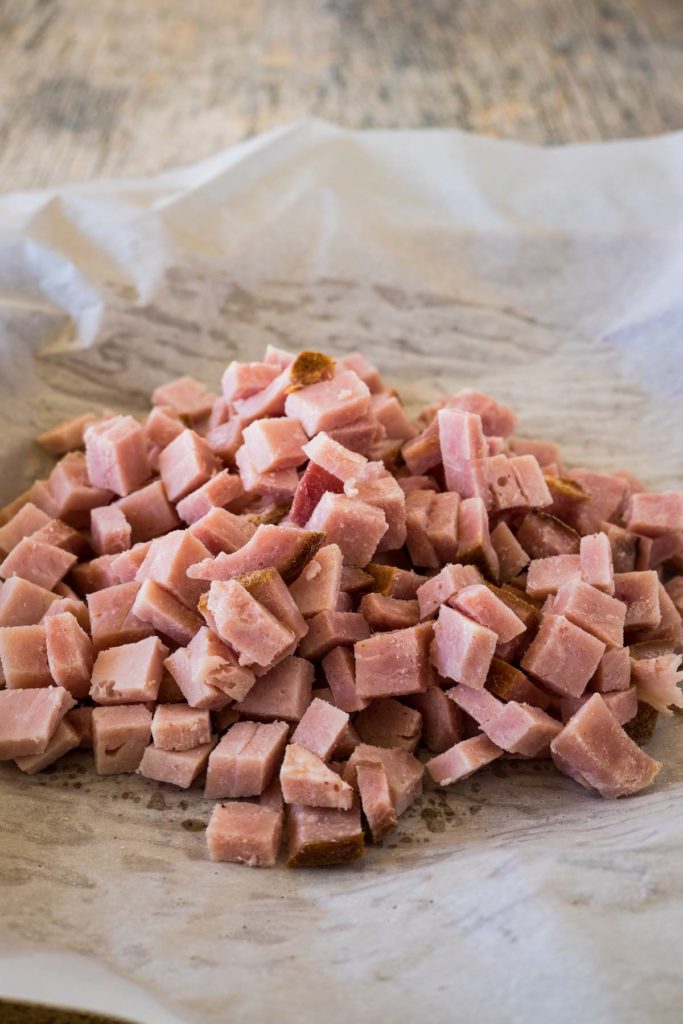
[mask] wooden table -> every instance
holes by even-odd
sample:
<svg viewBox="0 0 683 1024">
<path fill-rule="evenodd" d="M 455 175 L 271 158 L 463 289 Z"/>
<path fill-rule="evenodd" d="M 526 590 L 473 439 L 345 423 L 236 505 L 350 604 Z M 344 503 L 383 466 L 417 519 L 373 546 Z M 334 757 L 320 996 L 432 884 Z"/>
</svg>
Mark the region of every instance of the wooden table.
<svg viewBox="0 0 683 1024">
<path fill-rule="evenodd" d="M 0 0 L 0 191 L 39 187 L 62 182 L 149 172 L 197 160 L 255 132 L 310 115 L 353 127 L 459 127 L 496 136 L 551 143 L 646 135 L 683 127 L 683 3 L 679 0 L 195 0 Z"/>
</svg>

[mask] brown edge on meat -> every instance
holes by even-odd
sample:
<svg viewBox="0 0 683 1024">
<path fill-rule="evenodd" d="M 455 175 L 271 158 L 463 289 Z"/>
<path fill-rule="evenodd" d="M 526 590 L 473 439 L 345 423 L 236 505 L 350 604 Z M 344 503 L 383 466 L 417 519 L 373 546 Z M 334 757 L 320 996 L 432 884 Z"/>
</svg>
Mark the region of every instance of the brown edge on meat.
<svg viewBox="0 0 683 1024">
<path fill-rule="evenodd" d="M 329 356 L 323 353 L 312 351 L 302 351 L 296 358 L 290 368 L 290 378 L 292 383 L 287 390 L 287 394 L 318 382 L 332 379 L 336 362 Z"/>
<path fill-rule="evenodd" d="M 545 480 L 549 490 L 554 499 L 559 498 L 578 503 L 587 502 L 590 498 L 590 496 L 579 483 L 570 479 L 562 477 L 548 475 L 544 475 Z"/>
<path fill-rule="evenodd" d="M 258 513 L 245 513 L 245 518 L 251 523 L 256 526 L 263 525 L 277 525 L 283 520 L 290 510 L 291 505 L 289 504 L 276 504 Z"/>
<path fill-rule="evenodd" d="M 325 542 L 326 536 L 325 532 L 308 531 L 299 548 L 290 558 L 277 568 L 284 581 L 288 584 L 298 577 L 308 563 L 315 555 Z"/>
<path fill-rule="evenodd" d="M 659 715 L 657 710 L 650 705 L 639 700 L 637 713 L 633 719 L 625 724 L 623 727 L 629 737 L 637 744 L 641 747 L 648 742 L 653 736 Z"/>
<path fill-rule="evenodd" d="M 288 867 L 319 867 L 332 866 L 353 861 L 361 857 L 365 851 L 365 843 L 362 828 L 358 833 L 340 840 L 330 840 L 313 843 L 293 857 L 288 857 L 287 863 Z"/>
</svg>

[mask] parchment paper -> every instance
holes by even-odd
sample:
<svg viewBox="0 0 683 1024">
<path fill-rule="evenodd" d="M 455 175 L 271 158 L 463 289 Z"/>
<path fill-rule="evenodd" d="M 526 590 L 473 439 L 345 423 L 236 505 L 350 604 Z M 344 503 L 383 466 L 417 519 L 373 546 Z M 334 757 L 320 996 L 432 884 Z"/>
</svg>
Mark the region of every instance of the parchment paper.
<svg viewBox="0 0 683 1024">
<path fill-rule="evenodd" d="M 147 180 L 104 183 L 0 199 L 0 499 L 7 500 L 50 467 L 30 439 L 62 415 L 102 405 L 143 413 L 147 394 L 159 381 L 187 371 L 215 386 L 229 358 L 258 358 L 266 343 L 366 352 L 413 405 L 451 388 L 474 385 L 517 407 L 523 433 L 556 438 L 570 462 L 597 467 L 628 466 L 655 486 L 682 486 L 683 134 L 653 140 L 544 150 L 449 132 L 350 132 L 310 122 L 258 137 L 199 165 Z M 6 765 L 0 771 L 0 994 L 110 1010 L 147 1024 L 172 1022 L 405 1022 L 679 1022 L 683 996 L 680 942 L 683 932 L 683 735 L 676 719 L 661 723 L 649 751 L 666 764 L 650 792 L 622 802 L 602 802 L 540 763 L 501 762 L 446 794 L 429 792 L 402 820 L 397 834 L 353 866 L 325 871 L 251 870 L 206 861 L 202 828 L 210 809 L 198 790 L 183 793 L 136 777 L 96 778 L 83 754 L 69 757 L 54 771 L 30 780 Z"/>
</svg>

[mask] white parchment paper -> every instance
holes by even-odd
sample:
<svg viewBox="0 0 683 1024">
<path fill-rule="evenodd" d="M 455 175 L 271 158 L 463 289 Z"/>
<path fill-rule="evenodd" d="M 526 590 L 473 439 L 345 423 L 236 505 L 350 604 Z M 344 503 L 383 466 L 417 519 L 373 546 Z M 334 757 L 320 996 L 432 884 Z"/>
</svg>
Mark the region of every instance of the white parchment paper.
<svg viewBox="0 0 683 1024">
<path fill-rule="evenodd" d="M 683 485 L 683 133 L 646 141 L 541 149 L 448 132 L 352 132 L 308 122 L 258 137 L 199 165 L 147 180 L 112 182 L 0 198 L 0 499 L 7 500 L 50 467 L 30 439 L 62 415 L 104 405 L 143 413 L 148 392 L 162 380 L 189 371 L 215 387 L 229 358 L 258 358 L 266 343 L 366 352 L 413 405 L 458 386 L 479 386 L 519 409 L 522 432 L 557 439 L 570 462 L 597 467 L 628 466 L 656 487 Z M 402 819 L 398 834 L 353 866 L 321 872 L 255 871 L 207 862 L 202 829 L 210 809 L 197 789 L 184 794 L 133 776 L 99 780 L 79 754 L 44 776 L 30 780 L 6 765 L 0 768 L 0 994 L 101 1009 L 149 1024 L 172 1022 L 470 1022 L 678 1022 L 683 1011 L 680 941 L 683 934 L 683 737 L 676 719 L 661 723 L 649 751 L 666 763 L 652 791 L 614 804 L 592 798 L 544 764 L 501 763 L 446 794 L 431 792 Z"/>
</svg>

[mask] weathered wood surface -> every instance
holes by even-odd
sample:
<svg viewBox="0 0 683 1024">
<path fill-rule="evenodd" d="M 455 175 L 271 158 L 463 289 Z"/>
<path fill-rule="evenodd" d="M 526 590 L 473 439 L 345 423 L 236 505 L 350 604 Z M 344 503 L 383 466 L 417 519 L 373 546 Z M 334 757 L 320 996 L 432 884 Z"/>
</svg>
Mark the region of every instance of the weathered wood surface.
<svg viewBox="0 0 683 1024">
<path fill-rule="evenodd" d="M 252 133 L 311 115 L 352 127 L 458 127 L 492 135 L 545 143 L 593 140 L 652 134 L 683 127 L 683 5 L 675 0 L 321 0 L 138 0 L 0 0 L 0 192 L 124 174 L 142 174 L 200 159 Z"/>
</svg>

